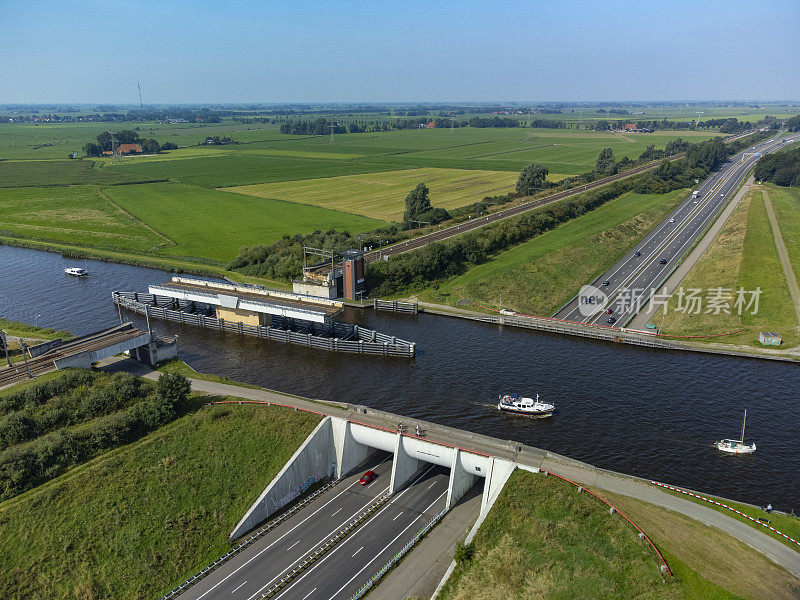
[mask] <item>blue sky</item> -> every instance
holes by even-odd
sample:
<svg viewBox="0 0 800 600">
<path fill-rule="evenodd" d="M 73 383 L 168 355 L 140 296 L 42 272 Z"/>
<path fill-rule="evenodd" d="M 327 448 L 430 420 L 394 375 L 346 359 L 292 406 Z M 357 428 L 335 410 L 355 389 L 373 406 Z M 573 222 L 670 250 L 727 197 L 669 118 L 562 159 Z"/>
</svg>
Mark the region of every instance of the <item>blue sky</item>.
<svg viewBox="0 0 800 600">
<path fill-rule="evenodd" d="M 145 103 L 204 102 L 615 100 L 800 99 L 800 0 L 591 2 L 562 0 L 518 2 L 396 2 L 228 0 L 223 2 L 124 0 L 41 2 L 34 0 L 0 0 L 0 102 L 137 102 L 136 82 L 141 82 Z"/>
</svg>

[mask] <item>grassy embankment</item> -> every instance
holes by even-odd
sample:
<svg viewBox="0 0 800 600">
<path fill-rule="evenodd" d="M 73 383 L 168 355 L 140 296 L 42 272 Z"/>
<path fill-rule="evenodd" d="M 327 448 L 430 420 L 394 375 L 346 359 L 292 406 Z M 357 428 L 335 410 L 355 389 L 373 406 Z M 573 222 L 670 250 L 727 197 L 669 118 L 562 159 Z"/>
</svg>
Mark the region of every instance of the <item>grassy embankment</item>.
<svg viewBox="0 0 800 600">
<path fill-rule="evenodd" d="M 133 599 L 160 595 L 229 549 L 228 535 L 235 523 L 317 423 L 318 416 L 274 407 L 206 407 L 164 426 L 139 441 L 110 452 L 24 494 L 0 504 L 0 596 L 13 600 L 35 597 Z"/>
<path fill-rule="evenodd" d="M 517 471 L 512 476 L 476 535 L 474 558 L 458 566 L 443 590 L 442 600 L 477 600 L 525 598 L 627 598 L 707 600 L 732 600 L 739 597 L 773 599 L 793 597 L 791 586 L 799 583 L 754 550 L 718 531 L 675 513 L 625 497 L 602 494 L 637 522 L 666 554 L 675 576 L 663 581 L 659 571 L 660 562 L 652 550 L 621 517 L 610 517 L 606 506 L 587 494 L 579 494 L 574 486 L 557 478 Z"/>
<path fill-rule="evenodd" d="M 663 195 L 645 195 L 628 193 L 592 211 L 499 255 L 461 275 L 447 281 L 434 290 L 427 290 L 419 295 L 420 299 L 432 302 L 455 305 L 459 299 L 456 288 L 468 299 L 490 307 L 498 308 L 501 294 L 503 307 L 530 314 L 549 316 L 579 290 L 580 286 L 593 279 L 612 265 L 671 210 L 686 194 L 685 190 L 677 190 Z"/>
<path fill-rule="evenodd" d="M 800 541 L 800 517 L 788 514 L 779 514 L 775 512 L 767 513 L 761 508 L 709 495 L 703 493 L 704 497 L 721 502 L 743 513 L 753 517 L 769 520 L 772 527 L 793 538 Z M 724 514 L 729 517 L 744 523 L 763 533 L 780 541 L 794 550 L 800 552 L 800 546 L 791 542 L 769 530 L 727 509 L 699 499 L 664 488 L 658 488 L 662 491 L 678 497 L 683 498 Z"/>
<path fill-rule="evenodd" d="M 677 300 L 674 295 L 668 304 L 666 312 L 662 309 L 651 319 L 665 335 L 701 335 L 743 329 L 741 333 L 716 339 L 715 343 L 732 344 L 763 348 L 758 341 L 758 331 L 775 331 L 783 335 L 783 348 L 795 347 L 800 341 L 797 321 L 787 283 L 777 252 L 761 189 L 754 188 L 735 210 L 710 247 L 681 283 L 683 290 L 698 289 L 703 297 L 707 290 L 716 288 L 753 290 L 762 289 L 757 315 L 746 309 L 741 316 L 734 306 L 735 296 L 729 303 L 730 312 L 712 313 L 704 304 L 698 315 L 675 311 Z M 781 197 L 780 227 L 790 233 L 800 227 L 800 212 L 788 197 Z M 793 259 L 795 271 L 800 267 L 797 242 L 793 242 Z M 789 238 L 783 233 L 788 246 Z"/>
</svg>

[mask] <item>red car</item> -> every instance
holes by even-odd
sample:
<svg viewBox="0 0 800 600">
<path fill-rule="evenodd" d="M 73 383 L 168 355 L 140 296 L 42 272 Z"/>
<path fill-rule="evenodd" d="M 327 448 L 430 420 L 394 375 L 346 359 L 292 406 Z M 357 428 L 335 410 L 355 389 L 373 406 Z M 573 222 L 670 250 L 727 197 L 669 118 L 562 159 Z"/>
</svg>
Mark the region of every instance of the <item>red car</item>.
<svg viewBox="0 0 800 600">
<path fill-rule="evenodd" d="M 359 479 L 359 484 L 363 486 L 368 484 L 378 476 L 374 471 L 370 470 L 365 472 L 363 476 Z"/>
<path fill-rule="evenodd" d="M 613 309 L 609 308 L 605 310 L 605 314 L 611 314 L 613 313 Z"/>
</svg>

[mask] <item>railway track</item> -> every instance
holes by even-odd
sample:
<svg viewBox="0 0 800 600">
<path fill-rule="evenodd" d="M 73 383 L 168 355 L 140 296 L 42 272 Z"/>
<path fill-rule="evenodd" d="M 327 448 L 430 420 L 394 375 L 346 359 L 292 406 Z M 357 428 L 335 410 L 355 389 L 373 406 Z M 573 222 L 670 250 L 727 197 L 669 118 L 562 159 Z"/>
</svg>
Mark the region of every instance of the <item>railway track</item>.
<svg viewBox="0 0 800 600">
<path fill-rule="evenodd" d="M 27 358 L 27 369 L 24 361 L 14 364 L 10 367 L 0 369 L 0 388 L 29 378 L 29 372 L 31 378 L 56 369 L 55 361 L 59 359 L 74 355 L 83 352 L 96 350 L 137 337 L 143 333 L 129 324 L 123 328 L 117 327 L 92 334 L 65 343 L 35 358 Z"/>
<path fill-rule="evenodd" d="M 445 240 L 467 232 L 476 230 L 489 224 L 513 217 L 572 196 L 604 186 L 614 182 L 646 172 L 658 166 L 664 159 L 659 159 L 634 168 L 630 170 L 532 201 L 527 202 L 474 219 L 437 231 L 376 250 L 371 251 L 364 254 L 365 261 L 372 262 L 420 248 L 431 243 Z M 726 142 L 732 142 L 753 132 L 746 133 L 726 138 Z M 672 161 L 677 160 L 685 156 L 685 151 L 668 157 Z"/>
</svg>

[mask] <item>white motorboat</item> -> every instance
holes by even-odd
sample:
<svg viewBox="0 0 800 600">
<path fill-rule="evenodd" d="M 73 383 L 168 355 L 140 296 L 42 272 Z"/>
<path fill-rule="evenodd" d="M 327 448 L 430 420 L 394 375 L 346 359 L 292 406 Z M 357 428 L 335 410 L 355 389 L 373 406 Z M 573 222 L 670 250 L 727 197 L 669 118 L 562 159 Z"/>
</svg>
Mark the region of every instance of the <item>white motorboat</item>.
<svg viewBox="0 0 800 600">
<path fill-rule="evenodd" d="M 738 440 L 730 439 L 726 439 L 716 442 L 715 445 L 720 451 L 736 454 L 748 454 L 756 451 L 756 445 L 754 442 L 748 445 L 744 443 L 744 438 L 746 418 L 746 408 L 744 414 L 741 438 Z"/>
<path fill-rule="evenodd" d="M 551 416 L 554 409 L 554 405 L 539 401 L 539 394 L 537 394 L 535 399 L 520 396 L 519 394 L 500 394 L 497 408 L 502 411 L 532 416 L 545 417 Z"/>
<path fill-rule="evenodd" d="M 89 275 L 88 271 L 82 268 L 72 267 L 73 268 L 68 268 L 64 270 L 64 274 L 78 277 L 85 277 Z"/>
</svg>

